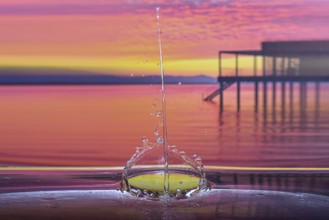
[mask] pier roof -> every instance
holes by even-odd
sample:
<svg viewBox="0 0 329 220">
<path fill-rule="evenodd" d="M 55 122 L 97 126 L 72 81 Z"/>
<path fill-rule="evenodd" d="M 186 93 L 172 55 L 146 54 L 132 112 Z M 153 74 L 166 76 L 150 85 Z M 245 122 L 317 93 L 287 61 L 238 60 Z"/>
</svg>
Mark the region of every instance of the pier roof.
<svg viewBox="0 0 329 220">
<path fill-rule="evenodd" d="M 280 57 L 280 56 L 285 57 L 294 57 L 313 56 L 329 56 L 329 50 L 328 52 L 326 51 L 273 51 L 255 50 L 234 50 L 230 51 L 221 51 L 218 53 L 224 54 L 245 55 L 259 56 L 263 56 Z"/>
<path fill-rule="evenodd" d="M 274 41 L 262 42 L 262 50 L 238 50 L 220 51 L 220 53 L 232 54 L 239 55 L 243 55 L 266 56 L 273 56 L 292 57 L 315 56 L 329 56 L 329 40 L 321 40 L 317 41 Z"/>
</svg>

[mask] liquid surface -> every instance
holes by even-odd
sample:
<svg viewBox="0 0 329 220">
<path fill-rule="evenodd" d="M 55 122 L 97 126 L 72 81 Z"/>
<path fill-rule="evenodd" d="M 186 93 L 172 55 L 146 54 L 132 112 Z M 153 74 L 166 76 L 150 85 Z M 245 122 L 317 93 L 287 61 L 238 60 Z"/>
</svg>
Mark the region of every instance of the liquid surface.
<svg viewBox="0 0 329 220">
<path fill-rule="evenodd" d="M 0 165 L 107 166 L 122 166 L 135 151 L 134 147 L 140 145 L 141 136 L 154 137 L 153 128 L 157 121 L 149 115 L 154 110 L 151 105 L 154 99 L 154 94 L 159 94 L 159 85 L 145 85 L 141 86 L 0 86 Z M 316 107 L 314 84 L 308 84 L 307 106 L 303 109 L 299 103 L 299 84 L 294 85 L 293 104 L 291 109 L 287 93 L 285 111 L 281 111 L 280 91 L 277 91 L 276 106 L 272 105 L 271 88 L 268 84 L 268 97 L 267 114 L 263 115 L 263 109 L 260 104 L 258 113 L 254 113 L 254 84 L 243 84 L 241 88 L 241 114 L 236 114 L 236 90 L 234 86 L 225 91 L 224 104 L 224 114 L 219 114 L 218 98 L 214 103 L 203 102 L 202 97 L 214 91 L 217 85 L 170 85 L 166 86 L 167 104 L 167 125 L 171 143 L 175 144 L 180 151 L 184 151 L 189 155 L 195 153 L 201 156 L 205 165 L 273 167 L 328 167 L 329 156 L 329 99 L 329 86 L 322 83 L 319 102 L 320 108 Z M 263 97 L 260 91 L 259 98 Z"/>
<path fill-rule="evenodd" d="M 143 189 L 158 193 L 163 194 L 164 182 L 164 174 L 162 173 L 155 173 L 151 174 L 142 174 L 128 179 L 129 182 L 131 187 L 138 189 Z M 200 182 L 200 178 L 195 176 L 191 175 L 176 173 L 169 173 L 169 179 L 170 193 L 174 193 L 178 190 L 182 192 L 184 191 L 188 191 L 192 189 L 196 189 L 198 187 Z"/>
<path fill-rule="evenodd" d="M 290 193 L 260 190 L 237 190 L 224 189 L 220 190 L 212 190 L 186 200 L 169 199 L 168 203 L 169 207 L 163 207 L 162 201 L 156 201 L 141 199 L 113 190 L 68 190 L 9 193 L 1 194 L 0 201 L 0 211 L 2 219 L 46 219 L 50 217 L 57 219 L 103 219 L 109 217 L 119 219 L 233 219 L 311 219 L 326 219 L 329 215 L 329 200 L 327 196 L 314 195 L 305 193 Z"/>
</svg>

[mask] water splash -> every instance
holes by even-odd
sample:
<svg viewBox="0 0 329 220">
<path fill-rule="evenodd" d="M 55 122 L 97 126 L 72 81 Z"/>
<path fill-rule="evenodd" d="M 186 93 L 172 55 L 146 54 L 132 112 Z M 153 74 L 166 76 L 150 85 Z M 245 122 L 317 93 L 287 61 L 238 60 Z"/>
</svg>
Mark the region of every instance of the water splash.
<svg viewBox="0 0 329 220">
<path fill-rule="evenodd" d="M 169 146 L 167 134 L 166 111 L 166 98 L 165 93 L 164 70 L 161 36 L 160 19 L 160 7 L 156 8 L 157 30 L 160 60 L 159 64 L 161 77 L 161 110 L 158 109 L 154 112 L 150 113 L 150 116 L 159 118 L 159 124 L 154 128 L 155 143 L 150 142 L 146 137 L 142 137 L 142 146 L 136 148 L 136 152 L 127 162 L 123 172 L 122 190 L 130 193 L 135 196 L 139 197 L 158 198 L 162 195 L 164 199 L 164 204 L 166 205 L 169 197 L 174 197 L 178 199 L 188 197 L 193 195 L 196 193 L 209 188 L 206 178 L 201 158 L 195 155 L 193 155 L 192 159 L 188 157 L 184 151 L 178 151 L 177 147 L 174 145 Z M 154 164 L 148 165 L 141 165 L 143 160 L 154 151 L 163 149 L 163 158 L 162 165 L 158 166 Z M 175 164 L 169 164 L 169 154 L 179 162 Z M 155 98 L 152 108 L 157 108 L 157 104 L 160 100 Z"/>
</svg>

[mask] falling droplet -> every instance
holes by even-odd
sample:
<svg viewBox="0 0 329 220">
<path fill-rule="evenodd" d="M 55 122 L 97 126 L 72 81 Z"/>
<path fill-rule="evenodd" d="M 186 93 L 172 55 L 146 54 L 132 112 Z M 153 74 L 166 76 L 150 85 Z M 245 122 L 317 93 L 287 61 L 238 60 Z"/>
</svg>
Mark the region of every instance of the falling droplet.
<svg viewBox="0 0 329 220">
<path fill-rule="evenodd" d="M 178 85 L 182 85 L 182 83 L 180 82 L 178 82 Z"/>
<path fill-rule="evenodd" d="M 157 7 L 156 10 L 157 16 L 157 20 L 161 19 L 160 18 L 159 11 L 160 13 L 160 7 Z"/>
<path fill-rule="evenodd" d="M 159 130 L 156 128 L 154 131 L 154 135 L 157 136 L 159 135 Z"/>
<path fill-rule="evenodd" d="M 159 109 L 156 113 L 156 117 L 160 117 L 162 113 Z"/>
<path fill-rule="evenodd" d="M 157 140 L 158 145 L 159 144 L 163 144 L 164 142 L 163 137 L 158 137 Z"/>
</svg>

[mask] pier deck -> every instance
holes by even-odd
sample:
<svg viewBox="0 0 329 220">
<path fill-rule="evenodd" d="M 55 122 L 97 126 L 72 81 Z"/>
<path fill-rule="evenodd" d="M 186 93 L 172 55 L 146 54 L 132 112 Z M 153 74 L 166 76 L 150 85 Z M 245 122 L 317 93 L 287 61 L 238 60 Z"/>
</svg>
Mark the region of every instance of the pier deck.
<svg viewBox="0 0 329 220">
<path fill-rule="evenodd" d="M 241 83 L 255 83 L 255 111 L 258 112 L 258 87 L 259 83 L 263 83 L 263 106 L 266 111 L 267 83 L 273 83 L 273 99 L 275 102 L 276 96 L 276 84 L 280 82 L 281 88 L 282 100 L 285 100 L 286 83 L 290 83 L 290 93 L 292 93 L 293 87 L 293 83 L 300 83 L 300 97 L 307 97 L 307 83 L 311 82 L 316 83 L 316 96 L 319 96 L 320 82 L 329 82 L 329 41 L 281 41 L 277 42 L 262 42 L 262 50 L 236 51 L 219 51 L 219 74 L 218 78 L 219 88 L 206 97 L 204 101 L 210 101 L 218 95 L 220 96 L 220 111 L 224 111 L 224 91 L 228 89 L 231 85 L 236 84 L 237 96 L 237 111 L 239 112 L 241 108 L 240 93 L 241 95 Z M 253 68 L 250 75 L 239 75 L 239 56 L 253 56 Z M 223 54 L 234 55 L 235 59 L 234 74 L 227 76 L 223 74 L 222 61 Z M 262 58 L 261 67 L 261 73 L 259 73 L 259 67 L 257 63 L 258 58 Z"/>
</svg>

